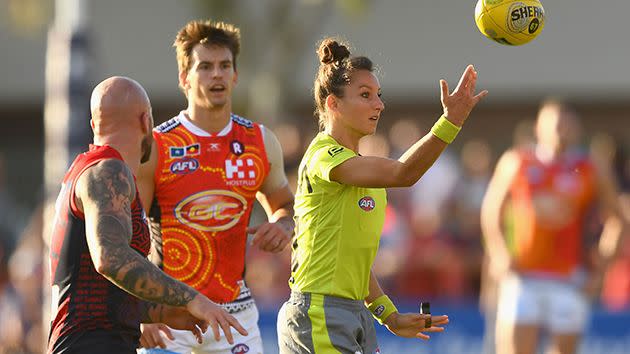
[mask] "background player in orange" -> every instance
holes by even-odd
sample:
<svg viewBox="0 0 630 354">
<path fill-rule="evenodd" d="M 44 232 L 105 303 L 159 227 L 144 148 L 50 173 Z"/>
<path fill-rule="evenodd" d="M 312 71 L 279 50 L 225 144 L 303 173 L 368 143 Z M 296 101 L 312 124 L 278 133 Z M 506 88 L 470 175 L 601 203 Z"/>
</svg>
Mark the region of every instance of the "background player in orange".
<svg viewBox="0 0 630 354">
<path fill-rule="evenodd" d="M 165 274 L 146 259 L 150 242 L 146 218 L 135 183 L 135 174 L 142 160 L 147 160 L 151 147 L 151 130 L 153 126 L 150 103 L 145 91 L 136 81 L 122 77 L 112 77 L 96 86 L 91 97 L 92 125 L 94 133 L 94 145 L 76 158 L 66 175 L 56 205 L 56 213 L 50 253 L 52 296 L 52 320 L 47 353 L 135 353 L 140 335 L 140 322 L 166 322 L 178 328 L 192 330 L 201 338 L 200 325 L 205 328 L 205 321 L 210 322 L 217 340 L 219 336 L 219 325 L 230 336 L 230 325 L 246 334 L 234 318 L 197 291 Z"/>
<path fill-rule="evenodd" d="M 177 116 L 162 124 L 154 130 L 155 147 L 148 162 L 142 166 L 139 178 L 139 189 L 144 203 L 154 203 L 156 213 L 151 212 L 161 226 L 161 235 L 155 235 L 154 244 L 158 258 L 156 262 L 167 273 L 197 289 L 214 301 L 219 302 L 242 323 L 249 333 L 246 337 L 235 334 L 236 342 L 234 346 L 226 341 L 205 340 L 200 346 L 188 332 L 171 330 L 161 325 L 144 326 L 142 343 L 147 347 L 160 347 L 174 353 L 262 353 L 262 344 L 258 327 L 258 312 L 244 279 L 247 233 L 253 234 L 253 244 L 266 251 L 281 252 L 289 242 L 293 229 L 293 196 L 285 175 L 280 145 L 274 134 L 265 127 L 232 113 L 232 91 L 237 82 L 236 60 L 240 49 L 240 31 L 235 26 L 221 22 L 191 21 L 180 30 L 175 40 L 179 70 L 179 83 L 188 100 L 188 107 Z M 255 199 L 262 203 L 270 222 L 247 228 Z"/>
<path fill-rule="evenodd" d="M 499 161 L 487 191 L 482 209 L 482 226 L 492 273 L 500 282 L 496 331 L 497 353 L 520 353 L 527 354 L 536 352 L 541 329 L 550 332 L 550 353 L 575 353 L 580 337 L 588 322 L 589 303 L 599 287 L 603 273 L 618 246 L 621 232 L 626 223 L 617 200 L 617 189 L 607 166 L 599 165 L 577 147 L 580 129 L 576 114 L 570 107 L 558 101 L 550 100 L 541 105 L 535 128 L 536 143 L 533 147 L 511 150 L 505 153 Z M 591 270 L 586 269 L 589 262 L 586 255 L 583 226 L 593 206 L 598 202 L 606 223 L 599 242 L 599 258 Z M 508 204 L 510 222 L 504 223 Z"/>
</svg>

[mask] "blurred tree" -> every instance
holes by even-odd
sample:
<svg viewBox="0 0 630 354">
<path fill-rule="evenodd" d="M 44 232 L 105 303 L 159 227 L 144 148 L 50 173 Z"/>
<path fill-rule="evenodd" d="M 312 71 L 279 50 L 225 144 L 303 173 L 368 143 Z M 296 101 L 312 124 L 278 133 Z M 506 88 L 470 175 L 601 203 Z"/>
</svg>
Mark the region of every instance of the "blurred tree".
<svg viewBox="0 0 630 354">
<path fill-rule="evenodd" d="M 233 23 L 242 29 L 243 46 L 238 65 L 240 75 L 245 78 L 248 83 L 247 87 L 239 87 L 244 90 L 245 100 L 235 99 L 235 106 L 249 117 L 268 125 L 287 120 L 286 112 L 292 112 L 292 104 L 304 101 L 305 92 L 296 86 L 297 64 L 302 62 L 303 55 L 314 55 L 316 41 L 322 32 L 326 18 L 334 14 L 336 10 L 347 17 L 360 17 L 365 15 L 371 0 L 196 0 L 197 5 L 204 17 Z"/>
</svg>

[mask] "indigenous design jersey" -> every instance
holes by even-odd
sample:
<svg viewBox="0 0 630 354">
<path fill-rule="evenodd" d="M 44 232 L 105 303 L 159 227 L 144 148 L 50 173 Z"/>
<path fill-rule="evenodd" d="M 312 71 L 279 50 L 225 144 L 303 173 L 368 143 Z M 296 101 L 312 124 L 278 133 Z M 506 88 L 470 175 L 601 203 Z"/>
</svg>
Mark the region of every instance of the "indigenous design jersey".
<svg viewBox="0 0 630 354">
<path fill-rule="evenodd" d="M 233 115 L 227 127 L 219 134 L 211 135 L 192 124 L 183 113 L 159 126 L 153 131 L 159 155 L 155 178 L 155 202 L 158 207 L 161 237 L 154 237 L 163 270 L 175 278 L 192 286 L 215 302 L 224 303 L 245 300 L 239 297 L 244 270 L 247 235 L 246 231 L 256 194 L 269 172 L 270 167 L 265 150 L 262 131 L 263 127 L 239 116 Z"/>
<path fill-rule="evenodd" d="M 594 166 L 584 154 L 576 152 L 564 154 L 560 159 L 550 164 L 544 164 L 537 159 L 533 151 L 525 150 L 518 152 L 520 161 L 518 172 L 511 187 L 511 203 L 513 214 L 513 241 L 517 269 L 522 272 L 562 276 L 570 276 L 583 263 L 583 225 L 588 214 L 595 196 L 596 183 Z"/>
<path fill-rule="evenodd" d="M 332 137 L 320 132 L 307 149 L 299 168 L 299 178 L 295 201 L 296 234 L 293 245 L 292 260 L 292 275 L 289 281 L 291 289 L 302 292 L 309 292 L 358 300 L 364 299 L 367 295 L 372 264 L 377 251 L 385 217 L 386 201 L 385 188 L 364 188 L 341 184 L 330 180 L 330 171 L 345 161 L 356 156 L 355 152 L 339 144 Z"/>
<path fill-rule="evenodd" d="M 86 169 L 105 159 L 122 159 L 119 153 L 111 147 L 90 145 L 89 151 L 81 154 L 77 157 L 64 177 L 62 188 L 56 203 L 56 214 L 50 248 L 51 281 L 53 288 L 52 295 L 51 328 L 48 348 L 49 352 L 58 352 L 70 346 L 80 336 L 95 330 L 105 330 L 140 337 L 139 299 L 129 294 L 112 283 L 95 270 L 87 245 L 84 215 L 75 206 L 74 190 L 76 181 Z M 136 196 L 131 206 L 133 230 L 131 247 L 146 258 L 150 248 L 150 237 L 145 214 L 136 188 Z"/>
</svg>

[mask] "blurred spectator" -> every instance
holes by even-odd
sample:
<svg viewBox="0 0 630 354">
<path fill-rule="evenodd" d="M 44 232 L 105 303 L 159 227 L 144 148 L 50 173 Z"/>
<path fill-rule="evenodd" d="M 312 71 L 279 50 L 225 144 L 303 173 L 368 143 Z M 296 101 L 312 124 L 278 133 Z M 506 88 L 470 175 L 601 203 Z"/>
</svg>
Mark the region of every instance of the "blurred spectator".
<svg viewBox="0 0 630 354">
<path fill-rule="evenodd" d="M 481 205 L 491 176 L 492 152 L 487 142 L 480 140 L 470 140 L 463 145 L 460 155 L 461 174 L 454 188 L 454 192 L 450 197 L 448 215 L 452 215 L 450 228 L 454 238 L 454 243 L 465 271 L 465 297 L 476 297 L 479 293 L 479 287 L 481 275 L 481 266 L 484 252 L 482 248 L 480 218 Z"/>
<path fill-rule="evenodd" d="M 535 121 L 530 119 L 527 119 L 517 122 L 513 134 L 513 141 L 512 148 L 523 148 L 530 147 L 535 145 L 535 135 L 534 131 Z"/>
<path fill-rule="evenodd" d="M 303 151 L 303 140 L 296 124 L 284 123 L 275 126 L 273 129 L 282 147 L 285 171 L 287 175 L 289 186 L 292 192 L 295 193 L 296 191 L 298 176 L 297 174 L 299 165 Z"/>
<path fill-rule="evenodd" d="M 0 353 L 42 353 L 44 340 L 42 329 L 42 295 L 41 291 L 42 283 L 42 219 L 41 209 L 38 208 L 33 214 L 27 227 L 20 237 L 14 252 L 9 257 L 5 254 L 0 254 L 0 305 Z"/>
<path fill-rule="evenodd" d="M 402 118 L 394 121 L 388 133 L 388 140 L 391 144 L 389 156 L 392 158 L 397 159 L 410 147 L 423 136 L 423 131 L 426 130 L 421 128 L 417 118 Z M 395 205 L 398 209 L 404 213 L 404 218 L 410 218 L 411 205 L 411 200 L 409 190 L 405 188 L 390 188 L 388 191 L 388 203 Z"/>
<path fill-rule="evenodd" d="M 245 280 L 253 295 L 256 298 L 257 306 L 263 309 L 277 309 L 280 301 L 289 297 L 289 289 L 288 280 L 290 276 L 290 261 L 291 251 L 289 247 L 278 254 L 272 254 L 262 251 L 256 247 L 248 247 L 247 251 L 246 262 L 246 271 Z"/>
<path fill-rule="evenodd" d="M 9 170 L 7 160 L 0 150 L 0 227 L 8 230 L 8 234 L 2 236 L 10 238 L 7 241 L 9 247 L 13 247 L 16 241 L 15 237 L 18 236 L 24 227 L 25 219 L 28 216 L 26 212 L 17 202 L 9 189 L 8 182 L 8 174 Z"/>
</svg>

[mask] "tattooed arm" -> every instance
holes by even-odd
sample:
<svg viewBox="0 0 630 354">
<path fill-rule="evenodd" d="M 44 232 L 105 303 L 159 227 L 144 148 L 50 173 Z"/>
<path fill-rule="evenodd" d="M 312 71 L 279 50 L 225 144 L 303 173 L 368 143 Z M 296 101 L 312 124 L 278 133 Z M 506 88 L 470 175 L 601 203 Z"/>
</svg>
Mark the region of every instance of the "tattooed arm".
<svg viewBox="0 0 630 354">
<path fill-rule="evenodd" d="M 187 285 L 172 278 L 153 265 L 143 256 L 131 248 L 130 243 L 132 235 L 131 204 L 135 196 L 136 189 L 132 173 L 123 161 L 116 159 L 108 159 L 97 164 L 85 171 L 78 180 L 75 191 L 77 203 L 83 210 L 85 217 L 87 242 L 92 260 L 97 271 L 119 287 L 133 295 L 144 300 L 175 306 L 185 306 L 199 293 Z"/>
<path fill-rule="evenodd" d="M 169 322 L 166 318 L 173 318 L 175 326 L 187 328 L 195 327 L 198 335 L 198 328 L 192 318 L 201 320 L 210 325 L 217 341 L 220 337 L 219 327 L 222 330 L 228 342 L 233 345 L 233 337 L 229 327 L 234 328 L 244 336 L 247 332 L 236 319 L 206 297 L 187 285 L 172 278 L 155 266 L 146 258 L 131 248 L 130 243 L 133 231 L 131 212 L 131 204 L 134 199 L 136 188 L 132 173 L 123 161 L 115 159 L 107 159 L 86 170 L 77 181 L 75 192 L 77 205 L 85 214 L 86 236 L 90 254 L 96 270 L 110 281 L 129 293 L 144 300 L 162 304 L 162 306 L 156 305 L 143 306 L 143 319 L 158 320 L 160 311 L 164 315 L 168 309 L 171 316 L 164 316 L 161 320 Z"/>
</svg>

